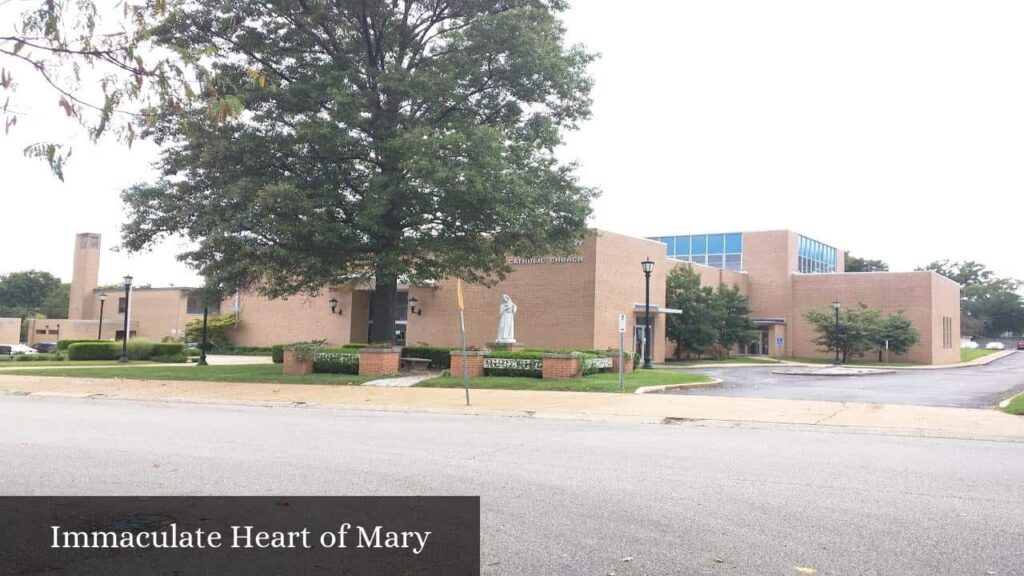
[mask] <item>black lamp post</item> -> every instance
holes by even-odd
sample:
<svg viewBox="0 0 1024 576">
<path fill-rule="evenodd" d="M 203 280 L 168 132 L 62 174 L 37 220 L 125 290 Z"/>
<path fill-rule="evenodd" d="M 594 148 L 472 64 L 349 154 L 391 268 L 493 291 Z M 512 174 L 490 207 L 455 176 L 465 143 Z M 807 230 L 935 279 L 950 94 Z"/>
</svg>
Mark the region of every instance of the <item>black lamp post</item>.
<svg viewBox="0 0 1024 576">
<path fill-rule="evenodd" d="M 832 304 L 835 311 L 834 346 L 835 344 L 835 364 L 840 364 L 840 314 L 841 302 L 838 300 L 834 300 Z"/>
<path fill-rule="evenodd" d="M 99 296 L 100 303 L 99 324 L 98 331 L 97 340 L 102 340 L 103 319 L 105 302 L 108 297 L 106 293 L 101 293 Z"/>
<path fill-rule="evenodd" d="M 655 263 L 648 257 L 641 263 L 645 278 L 645 326 L 644 330 L 645 338 L 645 346 L 644 353 L 645 357 L 643 365 L 644 370 L 653 368 L 651 359 L 652 353 L 652 335 L 650 317 L 650 277 Z"/>
<path fill-rule="evenodd" d="M 204 292 L 204 308 L 202 329 L 201 331 L 200 358 L 197 364 L 199 366 L 207 366 L 208 364 L 206 357 L 208 345 L 207 333 L 208 319 L 208 304 L 206 300 L 205 290 Z"/>
<path fill-rule="evenodd" d="M 125 364 L 129 361 L 127 353 L 127 345 L 129 337 L 129 323 L 130 301 L 130 294 L 132 279 L 133 279 L 131 275 L 127 275 L 122 279 L 124 280 L 125 296 L 124 325 L 124 331 L 122 343 L 122 352 L 119 359 L 119 363 Z"/>
</svg>

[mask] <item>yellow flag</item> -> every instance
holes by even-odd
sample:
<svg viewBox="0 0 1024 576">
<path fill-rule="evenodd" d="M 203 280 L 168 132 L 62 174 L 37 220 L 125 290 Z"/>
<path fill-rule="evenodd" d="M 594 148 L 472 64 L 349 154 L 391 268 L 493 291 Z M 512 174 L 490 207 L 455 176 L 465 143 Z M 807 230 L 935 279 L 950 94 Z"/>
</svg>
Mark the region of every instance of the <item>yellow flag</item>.
<svg viewBox="0 0 1024 576">
<path fill-rule="evenodd" d="M 461 281 L 461 279 L 457 279 L 457 295 L 458 305 L 460 310 L 464 310 L 464 306 L 463 291 Z"/>
</svg>

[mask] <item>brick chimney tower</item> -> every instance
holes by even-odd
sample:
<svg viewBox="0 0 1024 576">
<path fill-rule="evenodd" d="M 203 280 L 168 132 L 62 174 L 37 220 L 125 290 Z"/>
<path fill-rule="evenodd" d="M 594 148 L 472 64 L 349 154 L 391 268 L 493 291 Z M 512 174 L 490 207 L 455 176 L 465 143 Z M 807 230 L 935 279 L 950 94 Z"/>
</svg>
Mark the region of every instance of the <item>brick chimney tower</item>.
<svg viewBox="0 0 1024 576">
<path fill-rule="evenodd" d="M 71 280 L 68 319 L 96 319 L 98 312 L 94 291 L 98 284 L 98 278 L 100 251 L 100 235 L 93 233 L 81 233 L 76 235 L 74 252 L 72 280 Z"/>
</svg>

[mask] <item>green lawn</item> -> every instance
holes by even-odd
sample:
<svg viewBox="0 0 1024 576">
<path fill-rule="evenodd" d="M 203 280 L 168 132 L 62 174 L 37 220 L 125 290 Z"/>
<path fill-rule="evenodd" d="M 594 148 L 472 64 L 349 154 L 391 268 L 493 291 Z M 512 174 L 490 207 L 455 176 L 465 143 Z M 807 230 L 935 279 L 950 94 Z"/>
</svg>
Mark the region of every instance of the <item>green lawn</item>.
<svg viewBox="0 0 1024 576">
<path fill-rule="evenodd" d="M 581 378 L 570 380 L 545 380 L 540 378 L 520 377 L 492 377 L 470 378 L 470 388 L 483 389 L 534 390 L 551 391 L 619 392 L 618 377 L 617 373 L 601 373 Z M 624 375 L 624 391 L 633 393 L 638 387 L 675 384 L 709 382 L 711 378 L 703 375 L 659 370 L 646 370 L 638 369 L 635 373 Z M 447 376 L 434 378 L 416 384 L 421 387 L 460 388 L 464 385 L 462 377 Z"/>
<path fill-rule="evenodd" d="M 990 350 L 981 348 L 971 349 L 962 348 L 960 352 L 961 358 L 961 362 L 967 362 L 998 352 L 998 350 Z"/>
<path fill-rule="evenodd" d="M 298 384 L 358 384 L 374 378 L 366 376 L 336 374 L 284 375 L 280 364 L 260 364 L 254 365 L 196 366 L 165 366 L 151 365 L 147 366 L 59 368 L 44 370 L 3 370 L 2 374 L 13 374 L 45 377 L 68 376 L 88 378 L 105 378 L 167 380 Z"/>
<path fill-rule="evenodd" d="M 1009 414 L 1024 415 L 1024 391 L 1023 393 L 1018 394 L 1011 399 L 1009 405 L 1001 409 Z"/>
<path fill-rule="evenodd" d="M 0 360 L 0 371 L 5 371 L 9 369 L 19 369 L 40 366 L 38 367 L 59 366 L 65 367 L 88 366 L 119 366 L 118 361 L 112 360 L 62 361 L 12 361 Z M 151 365 L 155 363 L 148 361 L 132 361 L 131 365 Z"/>
<path fill-rule="evenodd" d="M 666 365 L 677 366 L 687 366 L 709 364 L 778 364 L 778 360 L 772 358 L 753 356 L 740 356 L 736 357 L 731 357 L 720 360 L 709 359 L 691 360 L 677 360 L 669 359 L 665 361 Z"/>
</svg>

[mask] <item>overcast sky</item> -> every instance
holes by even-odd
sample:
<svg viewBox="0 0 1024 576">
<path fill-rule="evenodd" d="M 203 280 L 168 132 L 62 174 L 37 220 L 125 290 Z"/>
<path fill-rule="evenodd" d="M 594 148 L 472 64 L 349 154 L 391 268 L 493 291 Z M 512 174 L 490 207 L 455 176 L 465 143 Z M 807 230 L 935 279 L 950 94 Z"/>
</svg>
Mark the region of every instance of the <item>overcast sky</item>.
<svg viewBox="0 0 1024 576">
<path fill-rule="evenodd" d="M 595 205 L 593 224 L 602 229 L 641 236 L 789 228 L 858 255 L 886 260 L 894 270 L 909 270 L 937 259 L 976 259 L 1004 276 L 1024 277 L 1020 238 L 1024 168 L 1024 34 L 1024 2 L 1016 1 L 866 0 L 855 2 L 774 0 L 698 1 L 633 0 L 629 3 L 579 0 L 566 18 L 570 37 L 603 55 L 591 69 L 595 79 L 593 119 L 568 137 L 562 156 L 580 161 L 582 181 L 604 191 Z M 100 283 L 113 282 L 130 271 L 140 284 L 187 285 L 197 281 L 192 273 L 172 259 L 180 246 L 170 242 L 150 254 L 132 256 L 107 250 L 116 244 L 124 214 L 118 195 L 123 188 L 148 176 L 157 149 L 145 142 L 129 150 L 115 143 L 90 144 L 79 139 L 62 185 L 41 162 L 22 158 L 21 148 L 35 140 L 75 137 L 67 122 L 54 122 L 56 95 L 36 90 L 24 71 L 14 101 L 26 113 L 9 136 L 0 139 L 0 273 L 36 268 L 70 279 L 73 234 L 81 231 L 103 234 Z"/>
</svg>

